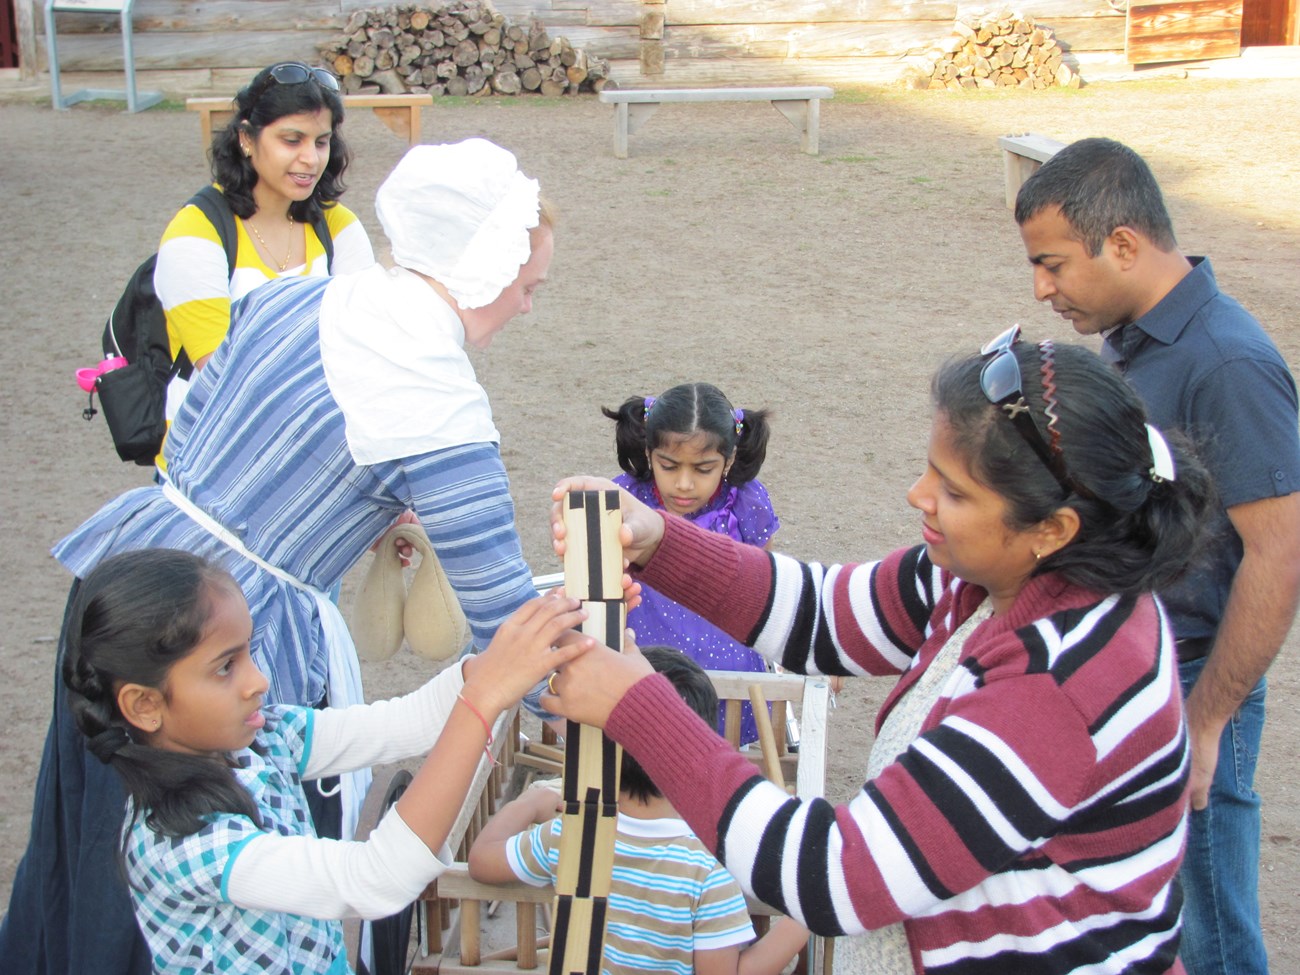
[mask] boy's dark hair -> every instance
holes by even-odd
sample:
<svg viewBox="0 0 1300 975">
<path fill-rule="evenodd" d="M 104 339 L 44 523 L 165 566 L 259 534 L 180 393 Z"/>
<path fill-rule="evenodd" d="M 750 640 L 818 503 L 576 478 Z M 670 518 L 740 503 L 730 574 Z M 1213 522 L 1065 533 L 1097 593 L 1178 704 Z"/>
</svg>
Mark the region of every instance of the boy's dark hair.
<svg viewBox="0 0 1300 975">
<path fill-rule="evenodd" d="M 150 828 L 166 836 L 182 837 L 199 831 L 212 813 L 231 812 L 261 822 L 251 795 L 240 785 L 224 762 L 210 757 L 179 753 L 136 743 L 137 731 L 119 710 L 116 691 L 125 682 L 163 689 L 169 670 L 201 641 L 212 610 L 213 591 L 224 587 L 239 591 L 236 581 L 222 568 L 193 554 L 173 549 L 147 549 L 121 553 L 101 563 L 78 584 L 67 622 L 62 674 L 69 710 L 90 751 L 120 774 L 137 816 L 143 813 Z M 123 851 L 129 842 L 129 830 L 123 834 Z"/>
<path fill-rule="evenodd" d="M 1107 238 L 1118 227 L 1127 226 L 1141 233 L 1162 251 L 1169 252 L 1178 246 L 1158 183 L 1147 163 L 1132 149 L 1111 139 L 1087 138 L 1068 145 L 1043 164 L 1022 186 L 1016 198 L 1015 219 L 1021 226 L 1050 206 L 1057 207 L 1091 257 L 1099 255 Z"/>
<path fill-rule="evenodd" d="M 716 724 L 719 705 L 718 696 L 709 677 L 698 663 L 677 649 L 663 646 L 641 648 L 642 655 L 650 662 L 655 671 L 666 676 L 689 707 L 712 727 Z M 646 801 L 663 795 L 636 760 L 628 753 L 624 751 L 621 768 L 620 790 L 636 800 Z"/>
<path fill-rule="evenodd" d="M 734 458 L 725 479 L 726 484 L 740 486 L 756 478 L 764 462 L 769 434 L 769 411 L 763 409 L 738 411 L 717 387 L 706 383 L 692 383 L 675 386 L 657 397 L 635 396 L 628 399 L 617 410 L 601 407 L 605 416 L 616 421 L 615 442 L 620 468 L 642 482 L 653 476 L 647 453 L 674 439 L 687 439 L 702 433 L 710 440 L 709 445 L 728 459 Z"/>
<path fill-rule="evenodd" d="M 351 153 L 340 131 L 344 116 L 344 105 L 339 93 L 320 84 L 314 75 L 301 83 L 283 84 L 272 81 L 270 66 L 259 72 L 235 97 L 236 109 L 228 125 L 214 135 L 210 151 L 212 178 L 221 188 L 235 214 L 245 219 L 254 215 L 257 208 L 252 193 L 259 178 L 251 162 L 241 151 L 239 136 L 242 132 L 255 139 L 266 126 L 286 116 L 328 110 L 331 115 L 330 157 L 309 198 L 290 203 L 289 213 L 299 224 L 310 225 L 319 220 L 324 209 L 334 204 L 345 191 L 343 176 L 351 160 Z"/>
</svg>

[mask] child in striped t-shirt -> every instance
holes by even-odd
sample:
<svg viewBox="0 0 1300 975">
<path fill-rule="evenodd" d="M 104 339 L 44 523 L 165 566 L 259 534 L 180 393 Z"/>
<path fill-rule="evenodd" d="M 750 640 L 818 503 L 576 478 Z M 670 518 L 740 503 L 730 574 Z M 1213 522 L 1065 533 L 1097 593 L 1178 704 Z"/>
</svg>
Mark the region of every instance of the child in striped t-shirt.
<svg viewBox="0 0 1300 975">
<path fill-rule="evenodd" d="M 650 971 L 686 975 L 778 975 L 807 942 L 810 932 L 792 918 L 781 918 L 757 943 L 742 892 L 735 881 L 679 817 L 634 758 L 625 754 L 622 761 L 618 819 L 603 964 L 603 975 Z M 538 887 L 553 883 L 558 869 L 562 820 L 556 816 L 561 797 L 549 788 L 533 788 L 502 808 L 480 833 L 469 854 L 470 877 L 486 884 L 521 881 Z M 701 666 L 677 650 L 652 646 L 641 651 L 657 672 L 665 674 L 689 706 L 711 724 L 717 715 L 718 697 Z"/>
</svg>

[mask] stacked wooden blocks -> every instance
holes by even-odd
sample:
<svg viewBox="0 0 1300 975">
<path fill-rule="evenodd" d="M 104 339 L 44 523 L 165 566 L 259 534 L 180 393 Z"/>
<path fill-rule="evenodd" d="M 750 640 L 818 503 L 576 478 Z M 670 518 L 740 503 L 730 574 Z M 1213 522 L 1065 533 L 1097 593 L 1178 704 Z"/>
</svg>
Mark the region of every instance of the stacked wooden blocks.
<svg viewBox="0 0 1300 975">
<path fill-rule="evenodd" d="M 569 721 L 566 734 L 563 790 L 564 812 L 556 884 L 549 975 L 600 975 L 617 821 L 621 748 L 596 728 Z M 563 502 L 567 542 L 564 569 L 566 593 L 580 600 L 589 614 L 582 627 L 583 633 L 616 650 L 620 648 L 626 624 L 626 609 L 622 589 L 622 550 L 618 535 L 622 523 L 618 491 L 571 492 Z"/>
</svg>

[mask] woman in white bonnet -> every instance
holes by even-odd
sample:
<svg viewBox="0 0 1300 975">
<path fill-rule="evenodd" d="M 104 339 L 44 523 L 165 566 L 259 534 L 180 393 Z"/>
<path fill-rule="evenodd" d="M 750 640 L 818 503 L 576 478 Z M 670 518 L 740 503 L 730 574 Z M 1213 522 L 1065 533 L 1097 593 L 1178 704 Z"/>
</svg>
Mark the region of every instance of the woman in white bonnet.
<svg viewBox="0 0 1300 975">
<path fill-rule="evenodd" d="M 265 703 L 346 704 L 362 697 L 356 654 L 336 606 L 324 596 L 406 510 L 425 528 L 470 623 L 474 648 L 484 649 L 503 619 L 536 594 L 514 525 L 514 511 L 486 393 L 478 383 L 462 346 L 486 347 L 507 322 L 530 309 L 533 292 L 545 279 L 553 248 L 552 223 L 535 181 L 521 174 L 513 154 L 482 139 L 411 149 L 378 191 L 377 210 L 397 264 L 329 278 L 297 278 L 269 283 L 234 306 L 229 334 L 197 377 L 171 428 L 165 449 L 169 483 L 132 490 L 107 504 L 53 550 L 78 581 L 108 556 L 134 548 L 178 548 L 217 560 L 233 574 L 246 596 L 253 619 L 252 654 L 270 682 Z M 83 956 L 67 970 L 109 975 L 137 971 L 144 953 L 114 858 L 120 827 L 105 818 L 125 805 L 120 781 L 108 767 L 88 756 L 58 695 L 37 789 L 29 850 L 15 880 L 14 900 L 30 906 L 67 904 L 73 888 L 95 914 L 77 919 L 77 945 L 59 944 L 56 957 Z M 344 781 L 342 812 L 309 790 L 320 836 L 350 836 L 366 780 Z"/>
</svg>

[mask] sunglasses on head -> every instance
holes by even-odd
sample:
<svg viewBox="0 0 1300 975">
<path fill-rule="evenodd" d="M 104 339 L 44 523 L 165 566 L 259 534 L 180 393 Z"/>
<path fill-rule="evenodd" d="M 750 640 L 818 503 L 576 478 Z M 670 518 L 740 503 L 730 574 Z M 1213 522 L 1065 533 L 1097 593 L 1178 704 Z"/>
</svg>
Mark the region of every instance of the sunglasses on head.
<svg viewBox="0 0 1300 975">
<path fill-rule="evenodd" d="M 323 87 L 336 92 L 340 90 L 339 80 L 327 69 L 319 67 L 312 68 L 300 62 L 282 62 L 271 67 L 263 89 L 263 93 L 273 83 L 288 85 L 300 84 L 313 79 Z"/>
<path fill-rule="evenodd" d="M 1060 445 L 1060 433 L 1056 426 L 1057 421 L 1054 376 L 1053 346 L 1049 340 L 1039 344 L 1043 365 L 1043 384 L 1044 412 L 1049 418 L 1048 426 L 1050 441 L 1044 439 L 1033 419 L 1030 408 L 1024 397 L 1020 366 L 1013 349 L 1020 336 L 1020 325 L 1014 325 L 981 347 L 980 355 L 987 359 L 980 372 L 980 386 L 986 398 L 1010 419 L 1017 430 L 1066 492 L 1092 497 L 1068 472 Z"/>
</svg>

